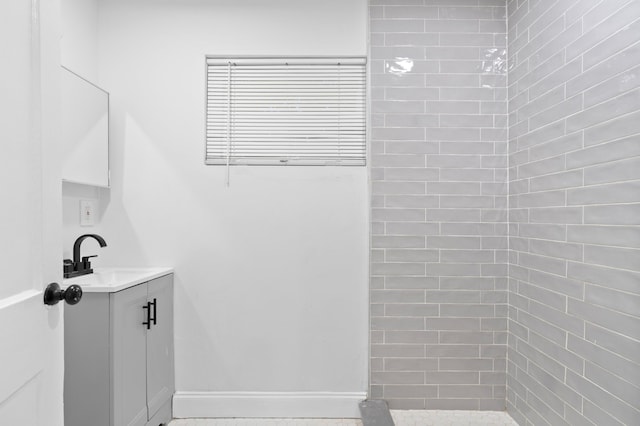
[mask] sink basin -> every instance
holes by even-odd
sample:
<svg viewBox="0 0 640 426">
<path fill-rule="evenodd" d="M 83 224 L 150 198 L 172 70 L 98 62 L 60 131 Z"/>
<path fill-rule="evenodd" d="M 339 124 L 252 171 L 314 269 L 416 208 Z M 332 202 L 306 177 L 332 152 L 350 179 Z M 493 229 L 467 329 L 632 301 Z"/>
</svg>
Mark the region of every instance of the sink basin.
<svg viewBox="0 0 640 426">
<path fill-rule="evenodd" d="M 173 268 L 158 267 L 154 268 L 95 268 L 93 274 L 84 275 L 63 280 L 63 288 L 73 284 L 77 284 L 81 286 L 84 292 L 117 292 L 133 286 L 173 272 Z"/>
</svg>

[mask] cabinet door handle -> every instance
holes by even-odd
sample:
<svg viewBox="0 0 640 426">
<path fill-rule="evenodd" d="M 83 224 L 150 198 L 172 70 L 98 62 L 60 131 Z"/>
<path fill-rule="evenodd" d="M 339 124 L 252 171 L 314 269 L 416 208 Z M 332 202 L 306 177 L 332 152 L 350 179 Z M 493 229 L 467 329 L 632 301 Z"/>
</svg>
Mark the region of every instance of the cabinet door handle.
<svg viewBox="0 0 640 426">
<path fill-rule="evenodd" d="M 156 325 L 157 323 L 157 299 L 155 298 L 154 297 L 153 302 L 149 302 L 150 305 L 153 305 L 153 317 L 149 319 L 151 320 L 149 321 L 153 321 L 153 325 Z"/>
<path fill-rule="evenodd" d="M 148 331 L 151 327 L 150 308 L 151 303 L 149 302 L 147 302 L 147 304 L 141 307 L 144 311 L 146 308 L 146 316 L 147 320 L 142 323 L 144 326 L 145 324 Z"/>
</svg>

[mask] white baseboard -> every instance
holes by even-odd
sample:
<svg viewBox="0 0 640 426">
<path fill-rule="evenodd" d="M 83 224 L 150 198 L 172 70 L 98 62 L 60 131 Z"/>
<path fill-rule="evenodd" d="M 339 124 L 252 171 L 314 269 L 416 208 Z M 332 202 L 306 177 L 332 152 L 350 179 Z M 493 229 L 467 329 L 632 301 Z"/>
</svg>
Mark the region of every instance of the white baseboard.
<svg viewBox="0 0 640 426">
<path fill-rule="evenodd" d="M 367 398 L 366 392 L 176 392 L 173 398 L 173 418 L 274 418 L 360 418 L 360 414 L 358 404 Z"/>
</svg>

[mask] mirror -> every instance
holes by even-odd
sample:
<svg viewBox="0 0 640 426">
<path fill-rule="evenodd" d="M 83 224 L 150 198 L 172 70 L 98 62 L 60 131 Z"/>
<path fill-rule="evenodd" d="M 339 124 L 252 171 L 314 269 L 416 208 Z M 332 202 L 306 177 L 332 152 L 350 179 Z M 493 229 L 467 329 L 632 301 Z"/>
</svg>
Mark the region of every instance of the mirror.
<svg viewBox="0 0 640 426">
<path fill-rule="evenodd" d="M 109 149 L 108 126 L 109 94 L 94 84 L 67 69 L 62 66 L 61 83 L 62 90 L 61 97 L 61 118 L 63 153 L 63 160 L 62 179 L 65 181 L 103 187 L 109 187 Z"/>
</svg>

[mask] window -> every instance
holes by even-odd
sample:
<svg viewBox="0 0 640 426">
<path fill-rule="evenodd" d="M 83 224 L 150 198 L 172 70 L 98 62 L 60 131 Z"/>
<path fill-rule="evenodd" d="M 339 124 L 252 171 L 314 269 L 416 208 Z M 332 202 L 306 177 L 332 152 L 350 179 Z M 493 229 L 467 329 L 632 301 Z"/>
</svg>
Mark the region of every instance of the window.
<svg viewBox="0 0 640 426">
<path fill-rule="evenodd" d="M 281 164 L 304 165 L 365 165 L 366 95 L 366 58 L 229 58 L 207 57 L 206 138 L 206 164 L 217 165 L 251 164 L 268 165 Z"/>
</svg>

